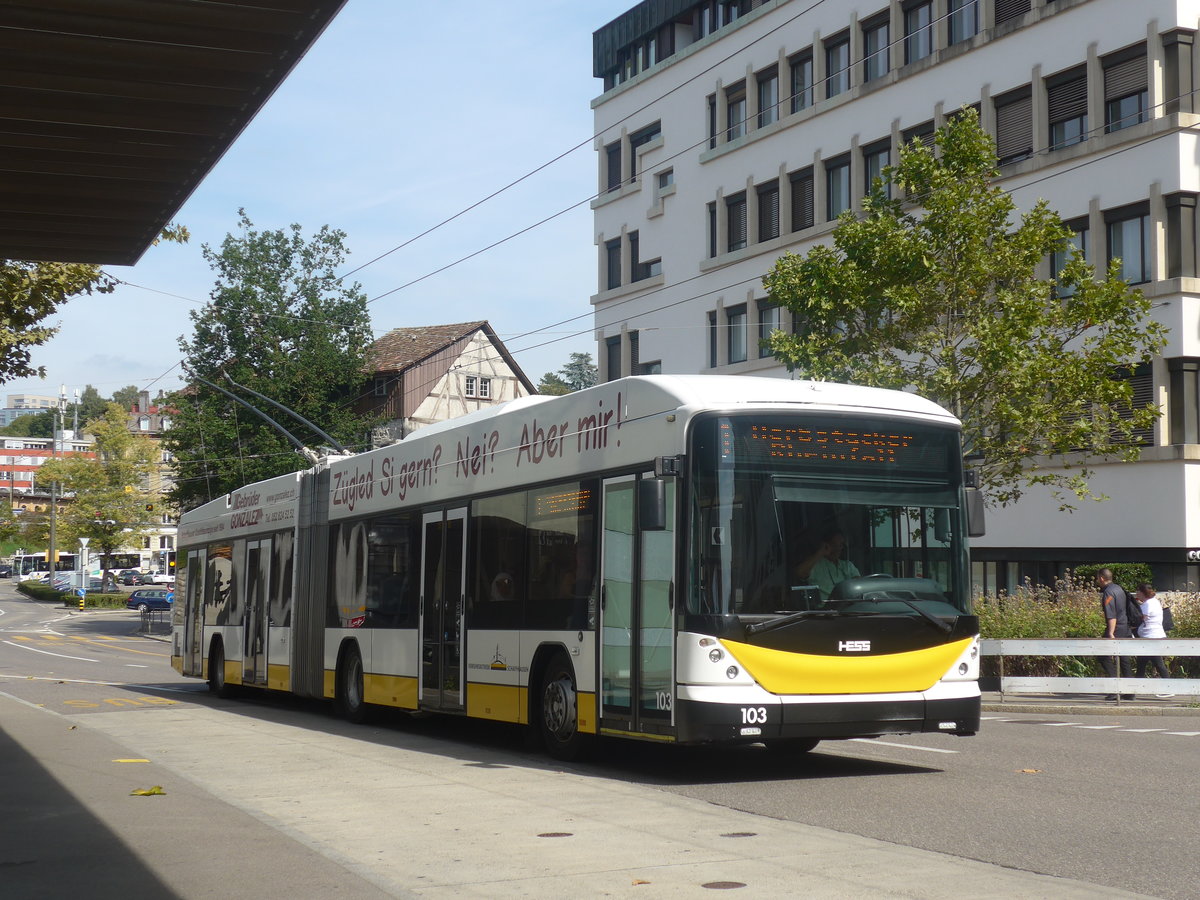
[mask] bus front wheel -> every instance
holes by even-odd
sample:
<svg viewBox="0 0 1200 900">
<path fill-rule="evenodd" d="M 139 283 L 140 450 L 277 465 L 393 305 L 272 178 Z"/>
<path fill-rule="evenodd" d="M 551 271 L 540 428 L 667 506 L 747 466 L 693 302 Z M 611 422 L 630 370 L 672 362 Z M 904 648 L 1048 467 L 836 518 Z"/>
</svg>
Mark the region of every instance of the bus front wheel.
<svg viewBox="0 0 1200 900">
<path fill-rule="evenodd" d="M 359 724 L 367 720 L 368 707 L 365 701 L 362 657 L 356 647 L 350 647 L 344 655 L 339 670 L 337 696 L 338 709 L 345 718 L 352 723 Z"/>
<path fill-rule="evenodd" d="M 558 654 L 549 662 L 542 679 L 540 707 L 538 719 L 544 746 L 551 757 L 562 760 L 572 760 L 578 758 L 585 750 L 588 738 L 579 732 L 578 698 L 573 669 L 565 656 Z"/>
</svg>

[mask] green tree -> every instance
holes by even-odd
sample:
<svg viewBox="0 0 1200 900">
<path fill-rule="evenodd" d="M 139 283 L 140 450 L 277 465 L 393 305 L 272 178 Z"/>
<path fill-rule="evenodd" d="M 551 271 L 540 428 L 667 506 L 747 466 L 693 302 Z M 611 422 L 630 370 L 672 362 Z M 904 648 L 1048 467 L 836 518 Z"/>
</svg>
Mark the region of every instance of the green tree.
<svg viewBox="0 0 1200 900">
<path fill-rule="evenodd" d="M 66 494 L 74 496 L 56 521 L 58 550 L 71 550 L 82 537 L 89 537 L 89 553 L 110 555 L 136 545 L 149 526 L 152 516 L 147 510 L 156 498 L 147 491 L 158 451 L 150 439 L 128 430 L 128 413 L 118 404 L 109 402 L 102 417 L 87 423 L 87 431 L 95 436 L 94 457 L 78 455 L 49 460 L 41 467 L 40 478 L 57 480 Z"/>
<path fill-rule="evenodd" d="M 130 410 L 134 404 L 138 401 L 141 393 L 139 388 L 135 385 L 130 385 L 115 391 L 112 396 L 112 401 L 118 403 L 126 410 Z"/>
<path fill-rule="evenodd" d="M 53 413 L 49 411 L 39 411 L 19 416 L 5 427 L 0 429 L 0 433 L 7 436 L 28 437 L 44 437 L 48 438 L 53 435 L 54 423 Z"/>
<path fill-rule="evenodd" d="M 343 232 L 326 226 L 306 241 L 298 224 L 279 230 L 256 230 L 244 211 L 239 211 L 240 235 L 228 234 L 218 249 L 205 245 L 202 251 L 218 277 L 209 304 L 192 314 L 193 334 L 179 343 L 193 383 L 165 401 L 176 410 L 163 444 L 174 455 L 175 483 L 167 497 L 183 511 L 247 483 L 294 471 L 309 464 L 275 428 L 204 383 L 218 384 L 263 410 L 308 445 L 317 446 L 321 440 L 291 418 L 229 385 L 223 374 L 304 416 L 350 448 L 363 446 L 375 421 L 352 410 L 365 385 L 365 352 L 372 340 L 366 297 L 358 284 L 343 284 L 335 274 L 347 254 Z"/>
<path fill-rule="evenodd" d="M 538 393 L 548 395 L 564 395 L 571 392 L 569 385 L 558 375 L 552 372 L 548 372 L 543 375 L 537 386 Z"/>
<path fill-rule="evenodd" d="M 577 391 L 594 386 L 597 382 L 598 376 L 598 370 L 590 353 L 572 352 L 570 356 L 570 361 L 559 370 L 558 374 L 571 392 Z"/>
<path fill-rule="evenodd" d="M 1150 319 L 1150 301 L 1120 279 L 1117 260 L 1100 279 L 1079 253 L 1049 278 L 1038 278 L 1038 269 L 1051 253 L 1067 251 L 1070 233 L 1043 200 L 1018 217 L 1010 194 L 998 186 L 995 147 L 968 108 L 938 130 L 935 153 L 917 142 L 901 149 L 899 164 L 888 168 L 874 190 L 865 201 L 862 217 L 844 213 L 833 233 L 833 245 L 814 247 L 806 256 L 784 255 L 763 280 L 771 298 L 792 310 L 803 324 L 796 334 L 774 331 L 767 346 L 790 370 L 811 378 L 913 390 L 939 403 L 962 419 L 966 454 L 991 504 L 1015 501 L 1030 485 L 1047 485 L 1066 509 L 1072 499 L 1093 497 L 1087 484 L 1094 461 L 1137 458 L 1135 431 L 1151 427 L 1159 412 L 1153 405 L 1133 407 L 1129 370 L 1148 361 L 1164 344 L 1164 329 Z"/>
</svg>

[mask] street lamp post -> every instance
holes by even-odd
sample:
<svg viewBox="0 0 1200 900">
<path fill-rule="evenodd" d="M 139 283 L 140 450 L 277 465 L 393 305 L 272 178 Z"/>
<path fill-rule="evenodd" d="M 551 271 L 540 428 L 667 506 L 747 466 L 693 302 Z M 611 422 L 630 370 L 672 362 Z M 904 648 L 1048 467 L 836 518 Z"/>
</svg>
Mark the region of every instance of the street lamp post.
<svg viewBox="0 0 1200 900">
<path fill-rule="evenodd" d="M 50 488 L 50 526 L 48 567 L 50 575 L 50 583 L 53 584 L 57 561 L 56 529 L 57 509 L 57 482 L 52 478 Z M 56 458 L 61 432 L 66 403 L 66 394 L 65 385 L 61 385 L 59 398 L 55 409 L 54 424 L 52 428 L 52 459 Z"/>
<path fill-rule="evenodd" d="M 77 564 L 77 568 L 79 572 L 78 586 L 79 594 L 79 607 L 81 611 L 85 608 L 86 592 L 87 585 L 86 580 L 86 573 L 87 569 L 85 558 L 88 544 L 90 539 L 87 537 L 79 537 L 80 549 L 79 559 Z"/>
</svg>

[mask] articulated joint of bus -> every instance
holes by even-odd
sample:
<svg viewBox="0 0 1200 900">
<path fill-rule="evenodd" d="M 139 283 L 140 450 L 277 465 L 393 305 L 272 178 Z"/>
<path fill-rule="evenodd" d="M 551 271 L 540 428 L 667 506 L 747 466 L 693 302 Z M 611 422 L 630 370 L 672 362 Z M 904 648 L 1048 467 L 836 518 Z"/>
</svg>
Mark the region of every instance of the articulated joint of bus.
<svg viewBox="0 0 1200 900">
<path fill-rule="evenodd" d="M 675 710 L 679 741 L 687 743 L 718 741 L 765 741 L 798 738 L 837 739 L 907 733 L 944 733 L 963 736 L 976 734 L 980 724 L 979 636 L 952 634 L 921 648 L 872 652 L 871 641 L 842 640 L 835 655 L 774 648 L 696 633 L 679 633 L 677 651 L 678 699 Z"/>
</svg>

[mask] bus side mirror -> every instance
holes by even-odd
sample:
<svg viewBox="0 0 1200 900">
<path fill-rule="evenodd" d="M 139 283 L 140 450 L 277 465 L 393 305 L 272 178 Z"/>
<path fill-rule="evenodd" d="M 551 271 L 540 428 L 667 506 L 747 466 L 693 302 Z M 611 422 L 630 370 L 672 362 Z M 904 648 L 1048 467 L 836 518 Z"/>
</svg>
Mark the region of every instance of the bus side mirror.
<svg viewBox="0 0 1200 900">
<path fill-rule="evenodd" d="M 667 521 L 666 480 L 661 478 L 644 478 L 638 481 L 637 489 L 639 526 L 641 531 L 664 531 L 669 526 Z"/>
<path fill-rule="evenodd" d="M 967 487 L 965 491 L 968 537 L 981 537 L 986 534 L 985 513 L 983 496 L 979 488 Z"/>
</svg>

